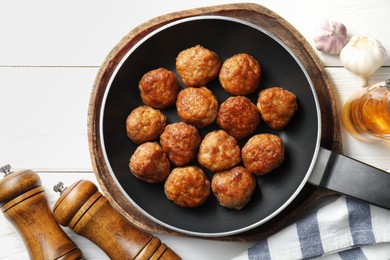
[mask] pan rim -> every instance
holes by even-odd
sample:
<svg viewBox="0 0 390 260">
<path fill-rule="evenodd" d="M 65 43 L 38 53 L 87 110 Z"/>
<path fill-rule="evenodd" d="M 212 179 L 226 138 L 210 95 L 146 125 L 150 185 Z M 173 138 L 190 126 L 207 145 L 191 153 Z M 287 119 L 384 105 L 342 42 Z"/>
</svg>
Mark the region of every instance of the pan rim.
<svg viewBox="0 0 390 260">
<path fill-rule="evenodd" d="M 104 92 L 100 109 L 99 122 L 98 128 L 99 134 L 99 140 L 101 144 L 103 157 L 107 168 L 114 182 L 124 197 L 138 210 L 147 218 L 160 225 L 171 230 L 184 234 L 201 237 L 218 237 L 235 235 L 256 228 L 269 221 L 276 216 L 288 206 L 298 195 L 302 190 L 310 176 L 312 172 L 319 153 L 321 138 L 321 112 L 316 91 L 308 72 L 301 62 L 289 47 L 270 32 L 257 25 L 238 18 L 229 17 L 218 15 L 198 15 L 192 17 L 182 18 L 164 25 L 148 34 L 139 41 L 131 48 L 127 52 L 121 59 L 115 68 L 108 82 Z M 232 230 L 212 233 L 192 231 L 179 228 L 158 219 L 147 212 L 132 199 L 123 188 L 116 176 L 111 166 L 106 150 L 104 135 L 103 122 L 107 98 L 114 80 L 116 76 L 123 64 L 132 53 L 141 45 L 151 37 L 169 28 L 182 23 L 199 20 L 212 20 L 210 19 L 224 20 L 239 23 L 253 28 L 257 30 L 271 38 L 284 48 L 298 64 L 310 86 L 316 108 L 318 130 L 315 147 L 311 162 L 304 177 L 292 195 L 277 209 L 266 217 L 250 225 Z"/>
</svg>

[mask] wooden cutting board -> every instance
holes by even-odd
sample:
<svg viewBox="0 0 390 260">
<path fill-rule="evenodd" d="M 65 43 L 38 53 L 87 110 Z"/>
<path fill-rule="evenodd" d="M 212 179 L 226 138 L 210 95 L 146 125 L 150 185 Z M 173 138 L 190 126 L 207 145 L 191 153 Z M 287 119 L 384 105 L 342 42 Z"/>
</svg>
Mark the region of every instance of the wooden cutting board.
<svg viewBox="0 0 390 260">
<path fill-rule="evenodd" d="M 97 75 L 91 95 L 88 117 L 88 133 L 89 145 L 93 167 L 101 190 L 111 203 L 125 218 L 138 227 L 147 231 L 180 236 L 189 236 L 168 229 L 157 224 L 146 217 L 137 209 L 121 194 L 110 174 L 104 159 L 99 133 L 100 110 L 104 94 L 109 80 L 118 64 L 127 52 L 144 37 L 153 31 L 166 24 L 182 18 L 204 15 L 216 15 L 241 19 L 264 28 L 285 43 L 294 53 L 306 69 L 317 93 L 321 110 L 322 131 L 321 140 L 321 146 L 334 151 L 341 152 L 342 146 L 339 122 L 332 85 L 320 60 L 308 42 L 294 27 L 281 17 L 272 11 L 260 5 L 248 3 L 242 3 L 199 8 L 172 13 L 157 17 L 142 24 L 130 31 L 111 51 L 102 65 Z M 227 237 L 219 237 L 210 239 L 230 241 L 254 241 L 262 239 L 280 230 L 293 222 L 306 210 L 324 198 L 335 194 L 325 189 L 307 184 L 298 196 L 284 211 L 267 223 L 245 233 Z"/>
</svg>

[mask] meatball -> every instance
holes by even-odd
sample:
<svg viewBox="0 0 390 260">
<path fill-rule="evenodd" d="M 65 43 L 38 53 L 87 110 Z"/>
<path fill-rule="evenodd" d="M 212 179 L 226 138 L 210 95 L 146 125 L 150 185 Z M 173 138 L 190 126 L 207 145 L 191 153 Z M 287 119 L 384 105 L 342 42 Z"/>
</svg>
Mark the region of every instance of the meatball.
<svg viewBox="0 0 390 260">
<path fill-rule="evenodd" d="M 279 136 L 271 134 L 259 134 L 250 138 L 247 142 L 242 149 L 242 160 L 245 167 L 250 171 L 255 174 L 260 176 L 268 173 L 279 166 L 283 162 L 284 158 L 284 146 L 282 140 Z"/>
<path fill-rule="evenodd" d="M 252 196 L 256 186 L 256 182 L 254 177 L 252 173 L 245 168 L 241 166 L 237 166 L 229 170 L 216 173 L 213 177 L 211 184 L 212 190 L 214 194 L 218 200 L 221 206 L 233 209 L 240 210 L 249 202 Z"/>
<path fill-rule="evenodd" d="M 186 167 L 180 167 L 176 168 L 171 172 L 166 181 L 164 187 L 164 191 L 168 199 L 172 201 L 176 204 L 183 207 L 198 207 L 206 201 L 210 194 L 210 182 L 205 174 L 201 168 L 194 166 L 188 166 Z"/>
<path fill-rule="evenodd" d="M 290 120 L 294 115 L 298 108 L 295 94 L 289 91 L 279 87 L 274 87 L 260 91 L 258 99 L 257 106 L 262 118 L 266 124 L 270 126 L 272 129 L 279 130 L 283 128 L 288 124 Z"/>
<path fill-rule="evenodd" d="M 177 111 L 179 116 L 183 121 L 193 125 L 199 128 L 204 127 L 214 122 L 218 112 L 218 102 L 216 98 L 212 92 L 205 87 L 196 88 L 190 87 L 180 91 L 176 103 Z"/>
<path fill-rule="evenodd" d="M 167 120 L 166 116 L 160 111 L 151 107 L 147 106 L 140 106 L 132 111 L 128 116 L 126 122 L 126 126 L 127 134 L 130 139 L 137 144 L 139 144 L 157 139 L 164 130 Z"/>
<path fill-rule="evenodd" d="M 253 93 L 258 87 L 260 83 L 261 71 L 261 67 L 258 61 L 253 57 L 249 55 L 244 53 L 240 53 L 233 56 L 225 61 L 222 65 L 219 75 L 219 80 L 223 88 L 229 93 L 235 95 L 247 95 Z"/>
<path fill-rule="evenodd" d="M 207 49 L 199 45 L 195 46 L 184 50 L 179 53 L 176 59 L 176 70 L 182 80 L 183 84 L 189 87 L 196 87 L 203 86 L 210 81 L 218 76 L 219 71 L 221 66 L 221 62 L 217 54 L 212 51 Z"/>
<path fill-rule="evenodd" d="M 183 122 L 168 124 L 160 137 L 160 143 L 163 150 L 167 153 L 170 160 L 177 166 L 181 166 L 186 164 L 196 157 L 197 152 L 199 146 L 201 142 L 201 137 L 197 129 L 193 126 Z"/>
<path fill-rule="evenodd" d="M 170 163 L 168 157 L 161 147 L 157 142 L 146 142 L 137 147 L 133 155 L 131 156 L 129 166 L 131 171 L 134 176 L 146 182 L 151 183 L 155 183 L 164 181 L 170 172 Z"/>
<path fill-rule="evenodd" d="M 256 129 L 260 122 L 260 117 L 259 112 L 255 104 L 252 103 L 249 98 L 241 96 L 234 96 L 236 97 L 231 97 L 221 104 L 218 114 L 217 119 L 217 124 L 229 134 L 236 138 L 238 140 L 248 136 L 250 134 Z"/>
<path fill-rule="evenodd" d="M 177 96 L 179 89 L 179 85 L 178 81 L 173 72 L 167 70 L 163 68 L 157 68 L 159 69 L 152 70 L 143 75 L 139 83 L 139 88 L 141 97 L 144 103 L 154 108 L 160 109 L 164 109 L 169 107 L 175 104 Z"/>
<path fill-rule="evenodd" d="M 226 170 L 238 164 L 241 160 L 240 152 L 240 148 L 235 138 L 231 136 L 223 130 L 216 130 L 207 134 L 204 138 L 200 145 L 198 155 L 198 160 L 201 165 L 212 171 L 221 171 Z"/>
</svg>

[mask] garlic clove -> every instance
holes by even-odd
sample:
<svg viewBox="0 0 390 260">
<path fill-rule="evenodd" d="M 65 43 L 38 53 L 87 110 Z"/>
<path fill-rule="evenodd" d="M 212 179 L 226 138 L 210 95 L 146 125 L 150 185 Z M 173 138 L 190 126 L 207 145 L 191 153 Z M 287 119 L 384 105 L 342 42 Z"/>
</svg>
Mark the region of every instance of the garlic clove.
<svg viewBox="0 0 390 260">
<path fill-rule="evenodd" d="M 340 52 L 340 60 L 342 65 L 348 70 L 356 75 L 360 77 L 361 83 L 362 86 L 366 86 L 369 78 L 373 73 L 383 65 L 386 58 L 386 51 L 381 42 L 371 37 L 367 36 L 353 36 Z"/>
<path fill-rule="evenodd" d="M 341 49 L 346 45 L 348 41 L 347 30 L 344 24 L 334 21 L 327 19 L 321 24 L 320 28 L 315 31 L 313 39 L 315 43 L 315 45 L 318 50 L 328 54 L 336 55 L 340 53 Z"/>
</svg>

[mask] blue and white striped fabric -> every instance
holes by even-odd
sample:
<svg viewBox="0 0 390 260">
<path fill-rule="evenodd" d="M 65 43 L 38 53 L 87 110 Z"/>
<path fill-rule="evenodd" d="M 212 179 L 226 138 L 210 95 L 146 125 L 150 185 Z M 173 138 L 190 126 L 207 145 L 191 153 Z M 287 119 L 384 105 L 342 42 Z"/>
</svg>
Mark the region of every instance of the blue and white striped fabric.
<svg viewBox="0 0 390 260">
<path fill-rule="evenodd" d="M 266 239 L 259 242 L 235 258 L 235 260 L 243 260 L 262 259 L 266 260 L 313 259 L 324 259 L 328 260 L 339 259 L 343 260 L 347 259 L 359 260 L 361 259 L 390 260 L 390 211 L 353 199 L 341 196 L 337 200 L 327 205 L 313 213 L 304 217 L 298 221 Z"/>
</svg>

